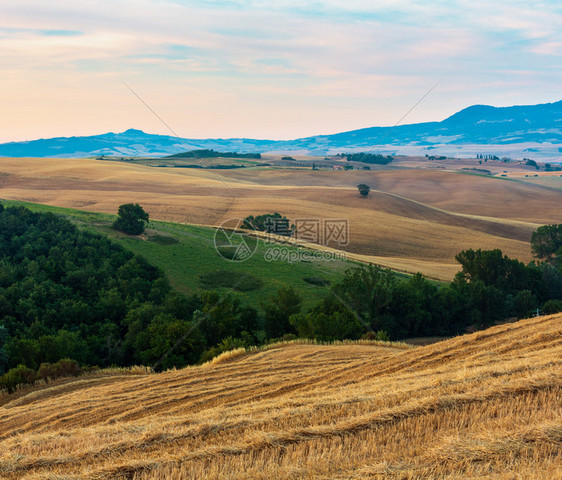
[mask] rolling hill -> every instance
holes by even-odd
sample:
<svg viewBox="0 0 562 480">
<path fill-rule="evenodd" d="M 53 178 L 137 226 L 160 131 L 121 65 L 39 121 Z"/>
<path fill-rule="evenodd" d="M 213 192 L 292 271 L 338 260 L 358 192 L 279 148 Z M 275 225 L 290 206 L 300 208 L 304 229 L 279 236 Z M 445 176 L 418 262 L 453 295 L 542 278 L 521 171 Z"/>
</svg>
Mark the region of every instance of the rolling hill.
<svg viewBox="0 0 562 480">
<path fill-rule="evenodd" d="M 78 157 L 100 155 L 160 157 L 192 149 L 214 149 L 219 151 L 254 152 L 290 152 L 311 153 L 321 155 L 346 151 L 366 151 L 377 145 L 377 150 L 388 153 L 423 154 L 427 152 L 465 157 L 479 153 L 514 156 L 520 158 L 527 156 L 561 162 L 562 130 L 562 100 L 554 103 L 527 106 L 497 107 L 477 105 L 466 108 L 442 121 L 387 127 L 373 127 L 329 135 L 319 135 L 287 141 L 250 139 L 246 138 L 222 139 L 180 139 L 173 136 L 148 134 L 136 129 L 130 129 L 120 133 L 109 133 L 86 137 L 66 137 L 0 144 L 0 156 L 27 157 Z"/>
<path fill-rule="evenodd" d="M 0 399 L 0 476 L 6 480 L 71 478 L 90 479 L 176 480 L 189 478 L 228 479 L 367 479 L 444 479 L 493 478 L 558 479 L 562 470 L 562 315 L 522 320 L 424 347 L 408 348 L 400 344 L 280 344 L 256 351 L 227 354 L 206 365 L 151 375 L 138 370 L 130 372 L 107 372 L 46 385 Z"/>
<path fill-rule="evenodd" d="M 263 305 L 283 287 L 291 286 L 299 290 L 304 310 L 316 305 L 318 298 L 328 292 L 326 285 L 310 282 L 310 278 L 321 278 L 328 286 L 339 282 L 344 271 L 355 266 L 355 262 L 333 259 L 310 261 L 303 260 L 290 262 L 279 259 L 266 259 L 267 245 L 263 242 L 257 242 L 255 254 L 245 262 L 228 262 L 216 253 L 214 246 L 215 229 L 206 227 L 151 220 L 143 236 L 127 236 L 110 227 L 117 216 L 29 203 L 3 200 L 4 206 L 21 205 L 35 212 L 51 212 L 65 217 L 81 228 L 104 235 L 133 253 L 143 257 L 164 272 L 174 289 L 187 296 L 199 294 L 210 289 L 238 298 L 245 304 L 262 311 Z M 293 255 L 297 254 L 296 247 L 285 246 Z M 241 284 L 233 288 L 240 280 Z"/>
<path fill-rule="evenodd" d="M 224 220 L 278 211 L 289 218 L 341 218 L 349 220 L 349 245 L 344 247 L 350 258 L 375 263 L 408 272 L 420 272 L 437 279 L 450 280 L 459 269 L 454 257 L 460 251 L 468 248 L 501 249 L 508 255 L 527 262 L 532 259 L 529 241 L 532 233 L 540 224 L 561 223 L 562 191 L 500 178 L 472 175 L 433 169 L 410 169 L 350 172 L 252 168 L 214 172 L 200 169 L 156 168 L 122 162 L 97 161 L 90 159 L 59 159 L 53 162 L 42 159 L 7 158 L 0 160 L 0 198 L 25 201 L 98 212 L 115 213 L 121 203 L 140 202 L 153 219 L 195 224 L 220 225 Z M 356 186 L 360 182 L 372 186 L 369 198 L 360 198 Z"/>
</svg>

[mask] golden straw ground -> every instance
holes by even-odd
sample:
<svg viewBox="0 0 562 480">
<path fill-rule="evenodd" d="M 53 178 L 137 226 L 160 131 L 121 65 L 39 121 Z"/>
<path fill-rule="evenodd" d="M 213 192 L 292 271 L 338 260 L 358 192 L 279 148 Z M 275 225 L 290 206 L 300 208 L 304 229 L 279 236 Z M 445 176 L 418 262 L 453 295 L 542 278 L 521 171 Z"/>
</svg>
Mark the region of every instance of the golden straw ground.
<svg viewBox="0 0 562 480">
<path fill-rule="evenodd" d="M 81 378 L 59 386 L 41 387 L 0 406 L 0 477 L 8 479 L 119 478 L 142 479 L 228 478 L 233 479 L 300 478 L 337 479 L 520 478 L 533 479 L 560 478 L 562 451 L 562 315 L 523 320 L 424 347 L 353 344 L 323 345 L 290 343 L 248 353 L 228 355 L 207 365 L 152 375 L 126 375 L 120 372 L 104 378 Z"/>
</svg>

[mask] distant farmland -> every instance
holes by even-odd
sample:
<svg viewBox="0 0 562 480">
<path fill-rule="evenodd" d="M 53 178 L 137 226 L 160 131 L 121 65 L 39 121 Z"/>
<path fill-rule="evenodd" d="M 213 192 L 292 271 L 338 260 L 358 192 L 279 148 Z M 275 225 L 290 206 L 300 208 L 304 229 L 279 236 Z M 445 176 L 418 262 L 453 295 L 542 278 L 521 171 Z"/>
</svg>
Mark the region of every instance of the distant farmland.
<svg viewBox="0 0 562 480">
<path fill-rule="evenodd" d="M 344 248 L 363 260 L 411 272 L 419 271 L 434 278 L 450 279 L 458 269 L 453 255 L 466 248 L 499 249 L 525 262 L 531 260 L 529 240 L 532 231 L 542 224 L 562 222 L 562 191 L 510 180 L 438 170 L 412 168 L 378 171 L 355 171 L 351 172 L 256 168 L 216 171 L 179 168 L 154 168 L 126 163 L 80 159 L 17 159 L 0 160 L 0 198 L 28 201 L 101 212 L 115 212 L 119 203 L 140 202 L 154 219 L 216 226 L 227 219 L 277 211 L 290 218 L 347 218 L 350 224 L 350 244 Z M 359 183 L 368 183 L 372 189 L 369 198 L 360 198 L 355 187 Z"/>
</svg>

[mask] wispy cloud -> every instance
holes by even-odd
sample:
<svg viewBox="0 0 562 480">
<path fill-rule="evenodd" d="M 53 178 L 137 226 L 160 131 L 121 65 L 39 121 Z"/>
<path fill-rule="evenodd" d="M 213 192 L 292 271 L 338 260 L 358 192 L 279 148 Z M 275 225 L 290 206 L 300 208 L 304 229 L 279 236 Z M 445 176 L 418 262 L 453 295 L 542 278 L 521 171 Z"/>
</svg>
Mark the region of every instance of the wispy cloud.
<svg viewBox="0 0 562 480">
<path fill-rule="evenodd" d="M 42 30 L 38 32 L 45 36 L 64 36 L 62 37 L 71 36 L 78 36 L 83 34 L 83 32 L 74 30 Z"/>
<path fill-rule="evenodd" d="M 562 8 L 557 2 L 542 2 L 463 0 L 452 1 L 392 0 L 377 1 L 349 0 L 298 1 L 232 0 L 205 1 L 139 0 L 104 0 L 76 2 L 21 0 L 3 6 L 0 21 L 0 61 L 4 67 L 0 101 L 6 113 L 0 121 L 0 135 L 3 140 L 63 134 L 76 134 L 125 129 L 131 126 L 159 132 L 162 127 L 138 110 L 134 100 L 121 88 L 120 79 L 130 82 L 186 136 L 247 136 L 286 138 L 388 123 L 409 109 L 410 103 L 441 77 L 441 85 L 407 121 L 438 120 L 471 103 L 509 104 L 559 100 L 560 71 Z"/>
</svg>

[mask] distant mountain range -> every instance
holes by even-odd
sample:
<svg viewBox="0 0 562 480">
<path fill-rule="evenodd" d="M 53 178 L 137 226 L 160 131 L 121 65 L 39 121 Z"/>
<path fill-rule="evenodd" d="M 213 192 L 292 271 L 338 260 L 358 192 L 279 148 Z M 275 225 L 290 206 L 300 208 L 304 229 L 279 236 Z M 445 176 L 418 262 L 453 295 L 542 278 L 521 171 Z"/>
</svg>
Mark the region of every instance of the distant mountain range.
<svg viewBox="0 0 562 480">
<path fill-rule="evenodd" d="M 172 136 L 148 134 L 140 130 L 130 129 L 120 133 L 113 133 L 84 137 L 66 137 L 0 144 L 0 156 L 21 157 L 78 157 L 99 155 L 157 157 L 174 154 L 191 149 L 213 149 L 218 151 L 255 152 L 289 152 L 293 154 L 317 154 L 321 155 L 345 152 L 373 150 L 380 153 L 422 155 L 426 153 L 464 157 L 479 153 L 518 158 L 529 157 L 554 161 L 562 161 L 562 101 L 529 106 L 496 107 L 481 105 L 470 106 L 440 122 L 430 122 L 389 127 L 373 127 L 330 135 L 321 135 L 285 141 L 240 138 L 228 139 L 180 139 Z"/>
</svg>

